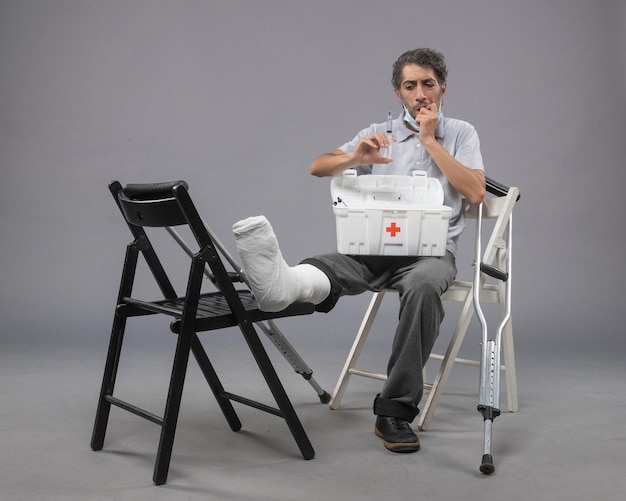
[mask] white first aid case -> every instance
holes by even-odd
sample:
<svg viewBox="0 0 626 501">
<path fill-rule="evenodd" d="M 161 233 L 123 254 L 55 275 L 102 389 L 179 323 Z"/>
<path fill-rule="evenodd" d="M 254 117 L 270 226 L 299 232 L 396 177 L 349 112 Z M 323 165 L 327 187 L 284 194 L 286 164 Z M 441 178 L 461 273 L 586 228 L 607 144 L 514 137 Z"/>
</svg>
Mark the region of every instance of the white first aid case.
<svg viewBox="0 0 626 501">
<path fill-rule="evenodd" d="M 331 194 L 336 222 L 337 248 L 340 253 L 354 255 L 417 256 L 440 256 L 445 255 L 449 220 L 451 215 L 451 208 L 443 204 L 444 198 L 443 189 L 438 179 L 427 177 L 426 171 L 414 171 L 412 176 L 390 175 L 366 175 L 358 176 L 355 170 L 349 170 L 331 179 Z"/>
</svg>

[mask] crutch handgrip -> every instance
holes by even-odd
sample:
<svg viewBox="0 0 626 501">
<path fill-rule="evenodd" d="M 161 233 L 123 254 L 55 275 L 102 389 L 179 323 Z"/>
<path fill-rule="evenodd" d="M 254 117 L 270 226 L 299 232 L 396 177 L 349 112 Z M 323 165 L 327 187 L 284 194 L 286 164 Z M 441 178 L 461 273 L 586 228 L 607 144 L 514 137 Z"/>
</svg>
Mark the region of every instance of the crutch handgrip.
<svg viewBox="0 0 626 501">
<path fill-rule="evenodd" d="M 243 283 L 244 281 L 240 273 L 236 272 L 227 272 L 227 274 L 232 283 L 239 282 Z"/>
<path fill-rule="evenodd" d="M 482 263 L 480 265 L 480 270 L 484 273 L 496 279 L 506 282 L 509 276 L 508 273 L 494 266 Z"/>
</svg>

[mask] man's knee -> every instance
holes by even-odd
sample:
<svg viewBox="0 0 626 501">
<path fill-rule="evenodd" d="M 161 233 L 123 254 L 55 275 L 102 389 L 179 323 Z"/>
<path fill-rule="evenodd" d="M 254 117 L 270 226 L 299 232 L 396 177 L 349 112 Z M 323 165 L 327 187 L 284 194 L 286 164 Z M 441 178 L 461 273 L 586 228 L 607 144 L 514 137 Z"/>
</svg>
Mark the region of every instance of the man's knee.
<svg viewBox="0 0 626 501">
<path fill-rule="evenodd" d="M 435 259 L 427 261 L 428 266 L 417 267 L 406 276 L 398 288 L 415 295 L 427 297 L 441 296 L 451 285 L 455 277 L 456 273 L 455 267 L 449 263 L 446 259 Z"/>
<path fill-rule="evenodd" d="M 415 303 L 419 302 L 422 303 L 430 303 L 434 302 L 437 303 L 440 301 L 440 297 L 445 291 L 440 283 L 421 280 L 423 281 L 417 281 L 406 286 L 401 293 L 402 299 L 405 304 L 408 302 Z"/>
</svg>

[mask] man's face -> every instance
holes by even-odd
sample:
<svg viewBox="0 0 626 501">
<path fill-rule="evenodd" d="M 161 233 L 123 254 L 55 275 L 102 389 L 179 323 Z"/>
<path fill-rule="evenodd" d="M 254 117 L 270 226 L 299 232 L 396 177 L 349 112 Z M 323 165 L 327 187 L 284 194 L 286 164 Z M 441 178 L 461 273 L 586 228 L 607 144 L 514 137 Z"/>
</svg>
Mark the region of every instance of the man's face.
<svg viewBox="0 0 626 501">
<path fill-rule="evenodd" d="M 433 69 L 413 64 L 404 65 L 400 88 L 395 90 L 397 96 L 400 102 L 406 106 L 412 116 L 415 117 L 421 108 L 428 106 L 433 103 L 437 103 L 438 109 L 441 105 L 441 100 L 446 89 L 447 84 L 440 85 L 436 77 Z"/>
</svg>

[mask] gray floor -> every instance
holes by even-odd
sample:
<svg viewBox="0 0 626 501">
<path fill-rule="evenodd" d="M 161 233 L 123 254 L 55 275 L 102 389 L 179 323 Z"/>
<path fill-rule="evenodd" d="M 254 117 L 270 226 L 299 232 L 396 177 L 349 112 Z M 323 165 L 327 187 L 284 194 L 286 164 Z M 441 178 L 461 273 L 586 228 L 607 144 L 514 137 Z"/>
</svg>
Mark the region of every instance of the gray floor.
<svg viewBox="0 0 626 501">
<path fill-rule="evenodd" d="M 0 500 L 111 500 L 268 499 L 277 500 L 356 499 L 611 500 L 624 499 L 626 455 L 626 431 L 624 425 L 626 394 L 622 354 L 583 356 L 576 352 L 536 351 L 521 343 L 517 350 L 520 390 L 520 411 L 515 414 L 505 413 L 495 421 L 493 450 L 497 471 L 490 478 L 478 472 L 483 437 L 481 416 L 475 411 L 478 371 L 474 368 L 456 367 L 429 432 L 421 432 L 422 450 L 416 454 L 400 455 L 387 452 L 373 433 L 371 401 L 381 383 L 354 377 L 339 410 L 333 411 L 319 403 L 311 387 L 274 351 L 271 356 L 317 453 L 312 461 L 303 461 L 282 419 L 237 405 L 244 428 L 239 434 L 230 431 L 205 386 L 195 363 L 190 364 L 168 484 L 157 488 L 151 481 L 159 427 L 116 409 L 112 413 L 104 451 L 92 452 L 89 443 L 107 340 L 94 343 L 40 344 L 9 342 L 0 351 L 1 406 L 0 411 Z M 139 339 L 129 342 L 118 380 L 118 395 L 135 399 L 156 413 L 162 408 L 169 367 L 170 341 L 162 341 L 146 350 Z M 206 339 L 226 386 L 261 399 L 267 398 L 264 387 L 238 340 Z M 320 345 L 310 337 L 292 339 L 315 372 L 316 379 L 331 391 L 348 349 L 346 338 Z M 374 341 L 362 357 L 375 365 L 385 358 L 385 345 Z"/>
</svg>

